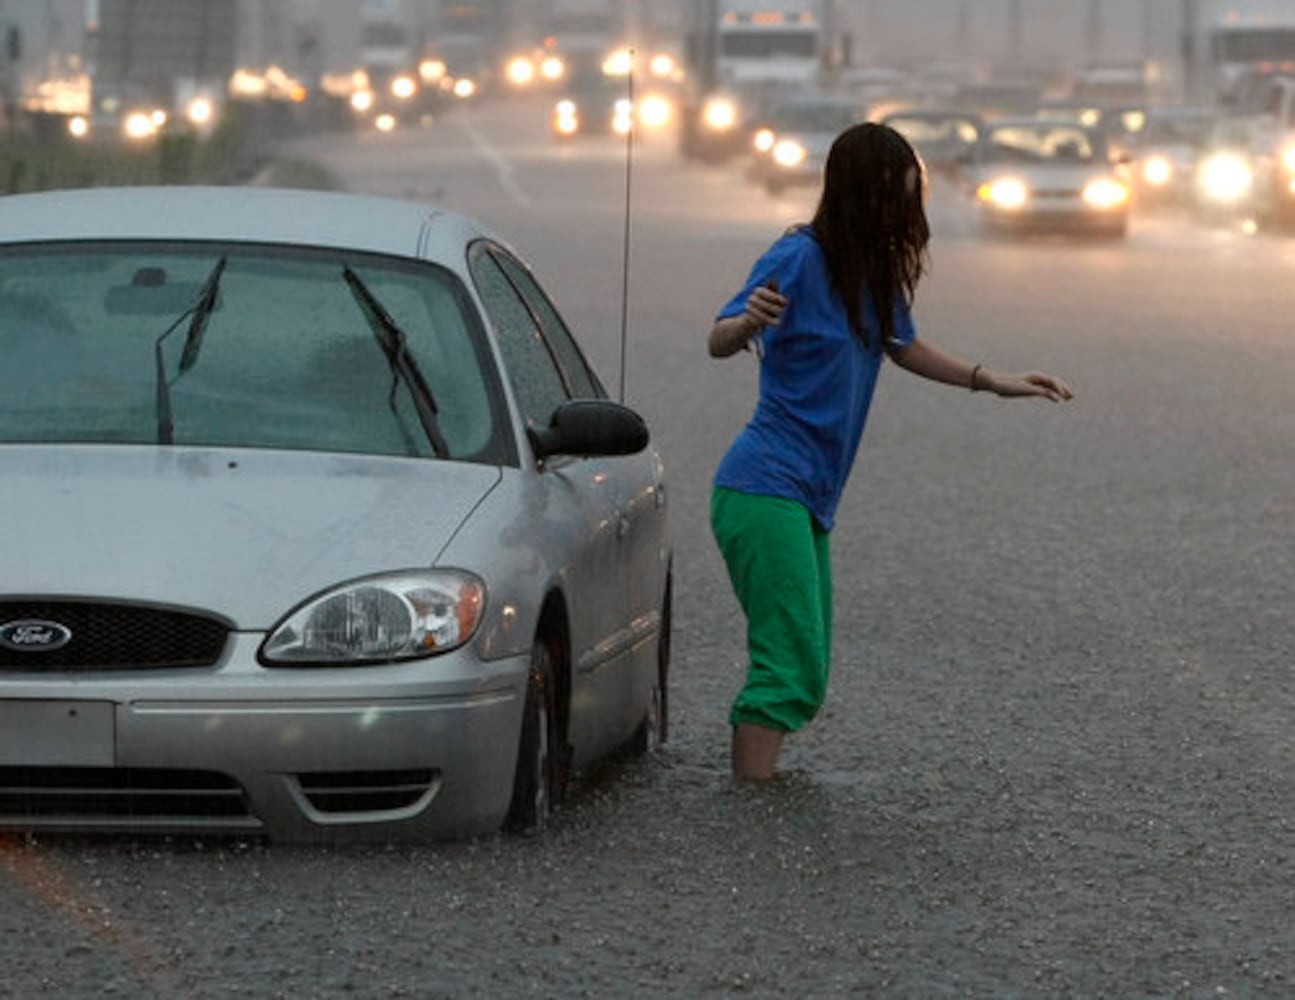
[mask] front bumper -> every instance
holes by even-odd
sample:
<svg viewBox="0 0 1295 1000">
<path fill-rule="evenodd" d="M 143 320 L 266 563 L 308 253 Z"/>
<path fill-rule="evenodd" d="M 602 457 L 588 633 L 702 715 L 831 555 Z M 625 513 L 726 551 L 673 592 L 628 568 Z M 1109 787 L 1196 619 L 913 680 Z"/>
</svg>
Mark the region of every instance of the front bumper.
<svg viewBox="0 0 1295 1000">
<path fill-rule="evenodd" d="M 987 227 L 996 232 L 1023 234 L 1034 233 L 1107 234 L 1123 234 L 1128 227 L 1128 208 L 1096 209 L 1078 200 L 1073 201 L 1041 199 L 1023 208 L 1012 210 L 1001 209 L 991 205 L 982 205 L 982 220 Z"/>
<path fill-rule="evenodd" d="M 219 666 L 202 672 L 49 678 L 7 677 L 0 694 L 0 827 L 28 830 L 232 833 L 296 842 L 459 838 L 496 831 L 503 822 L 511 795 L 529 661 L 528 655 L 481 663 L 468 648 L 427 661 L 369 668 L 265 670 L 255 664 L 256 635 L 239 635 Z"/>
</svg>

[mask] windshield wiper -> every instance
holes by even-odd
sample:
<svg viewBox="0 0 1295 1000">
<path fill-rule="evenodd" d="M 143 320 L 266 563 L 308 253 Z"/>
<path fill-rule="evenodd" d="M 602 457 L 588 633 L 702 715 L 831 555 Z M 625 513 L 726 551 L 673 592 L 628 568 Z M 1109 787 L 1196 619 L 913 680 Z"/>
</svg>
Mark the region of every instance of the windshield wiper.
<svg viewBox="0 0 1295 1000">
<path fill-rule="evenodd" d="M 173 444 L 173 419 L 170 395 L 170 385 L 166 378 L 163 353 L 163 344 L 187 317 L 190 321 L 179 366 L 181 374 L 189 369 L 196 361 L 201 345 L 202 338 L 216 304 L 219 288 L 219 283 L 228 259 L 222 256 L 206 279 L 196 302 L 176 319 L 155 341 L 155 357 L 157 396 L 158 442 L 162 444 Z"/>
<path fill-rule="evenodd" d="M 344 268 L 344 277 L 389 362 L 394 377 L 388 405 L 395 411 L 395 392 L 398 383 L 403 381 L 411 395 L 421 424 L 438 457 L 449 457 L 449 448 L 439 428 L 437 407 L 432 393 L 409 351 L 405 334 L 356 273 L 347 264 Z"/>
</svg>

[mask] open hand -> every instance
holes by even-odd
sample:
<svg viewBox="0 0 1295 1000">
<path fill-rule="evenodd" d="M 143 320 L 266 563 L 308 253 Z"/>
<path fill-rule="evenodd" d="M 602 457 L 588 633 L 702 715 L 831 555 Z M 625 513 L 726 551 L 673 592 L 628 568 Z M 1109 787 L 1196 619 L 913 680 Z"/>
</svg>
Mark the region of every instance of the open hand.
<svg viewBox="0 0 1295 1000">
<path fill-rule="evenodd" d="M 1068 401 L 1073 398 L 1073 392 L 1066 383 L 1056 376 L 1040 372 L 1027 372 L 1016 374 L 1004 374 L 982 371 L 980 378 L 982 388 L 993 392 L 1000 397 L 1015 398 L 1036 396 L 1046 398 L 1054 402 Z"/>
</svg>

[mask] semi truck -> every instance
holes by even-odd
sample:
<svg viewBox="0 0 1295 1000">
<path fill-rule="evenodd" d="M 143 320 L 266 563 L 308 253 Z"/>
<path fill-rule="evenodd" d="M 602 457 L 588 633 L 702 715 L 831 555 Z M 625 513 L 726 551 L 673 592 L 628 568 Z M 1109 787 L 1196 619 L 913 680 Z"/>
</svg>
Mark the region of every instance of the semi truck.
<svg viewBox="0 0 1295 1000">
<path fill-rule="evenodd" d="M 1295 6 L 1288 0 L 1196 0 L 1186 6 L 1189 20 L 1184 29 L 1184 51 L 1187 61 L 1187 88 L 1191 97 L 1202 99 L 1210 97 L 1243 110 L 1250 110 L 1265 87 L 1266 79 L 1276 75 L 1295 75 Z"/>
<path fill-rule="evenodd" d="M 154 130 L 174 115 L 186 116 L 196 125 L 209 124 L 223 102 L 236 66 L 237 0 L 89 0 L 86 37 L 92 104 L 92 125 L 97 130 L 125 130 L 128 138 L 147 138 L 150 121 Z"/>
<path fill-rule="evenodd" d="M 687 80 L 680 108 L 680 152 L 689 159 L 722 160 L 747 150 L 751 131 L 761 108 L 772 97 L 820 87 L 831 59 L 832 11 L 830 0 L 697 0 L 686 36 L 684 57 Z"/>
</svg>

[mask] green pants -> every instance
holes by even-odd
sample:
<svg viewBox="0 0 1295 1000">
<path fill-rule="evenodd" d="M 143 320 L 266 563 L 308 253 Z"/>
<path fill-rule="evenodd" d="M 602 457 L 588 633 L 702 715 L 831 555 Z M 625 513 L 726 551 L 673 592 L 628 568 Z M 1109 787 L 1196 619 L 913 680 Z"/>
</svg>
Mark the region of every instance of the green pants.
<svg viewBox="0 0 1295 1000">
<path fill-rule="evenodd" d="M 832 596 L 829 533 L 818 526 L 805 506 L 792 500 L 746 494 L 720 487 L 713 491 L 711 511 L 712 528 L 746 619 L 749 662 L 746 681 L 731 708 L 731 723 L 752 723 L 785 732 L 799 731 L 814 717 L 824 701 L 828 684 L 831 648 Z"/>
</svg>

